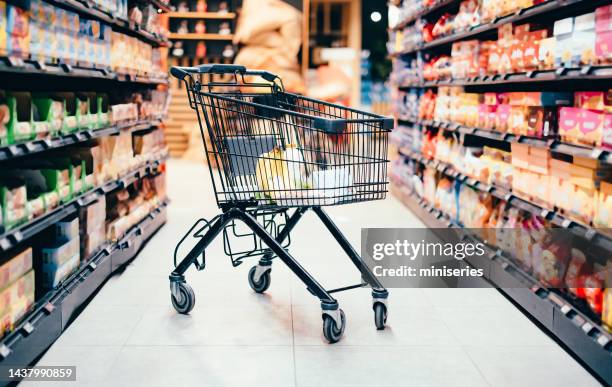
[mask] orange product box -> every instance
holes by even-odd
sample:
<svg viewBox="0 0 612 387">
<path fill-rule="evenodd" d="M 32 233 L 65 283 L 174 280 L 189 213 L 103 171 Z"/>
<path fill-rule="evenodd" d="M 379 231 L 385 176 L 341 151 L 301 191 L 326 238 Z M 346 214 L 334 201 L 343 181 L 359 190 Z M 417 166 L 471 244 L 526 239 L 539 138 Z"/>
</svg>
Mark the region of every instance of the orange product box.
<svg viewBox="0 0 612 387">
<path fill-rule="evenodd" d="M 0 289 L 3 289 L 27 272 L 32 268 L 32 249 L 28 247 L 27 249 L 23 250 L 1 266 L 0 267 Z"/>
<path fill-rule="evenodd" d="M 606 92 L 594 91 L 587 91 L 583 92 L 576 92 L 574 96 L 575 100 L 575 106 L 585 109 L 601 110 L 605 110 L 608 106 L 606 106 L 607 94 Z"/>
<path fill-rule="evenodd" d="M 549 174 L 550 166 L 550 158 L 551 160 L 550 152 L 546 149 L 542 148 L 530 147 L 528 159 L 528 169 L 533 172 L 540 174 L 547 175 Z"/>
<path fill-rule="evenodd" d="M 599 227 L 612 228 L 612 183 L 601 182 L 597 198 L 596 208 L 594 220 L 594 226 Z M 612 323 L 612 318 L 609 322 Z"/>
<path fill-rule="evenodd" d="M 575 185 L 573 191 L 568 199 L 569 205 L 568 211 L 571 217 L 588 224 L 594 217 L 595 212 L 596 194 L 595 189 L 591 189 Z"/>
<path fill-rule="evenodd" d="M 516 167 L 524 169 L 529 169 L 529 145 L 521 144 L 512 142 L 511 147 L 511 164 Z"/>
</svg>

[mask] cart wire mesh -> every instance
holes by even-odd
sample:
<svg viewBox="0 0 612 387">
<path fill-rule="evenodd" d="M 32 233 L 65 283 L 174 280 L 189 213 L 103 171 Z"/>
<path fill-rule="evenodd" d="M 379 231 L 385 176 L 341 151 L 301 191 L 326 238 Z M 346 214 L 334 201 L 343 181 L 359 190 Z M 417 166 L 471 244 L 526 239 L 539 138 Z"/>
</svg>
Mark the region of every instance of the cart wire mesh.
<svg viewBox="0 0 612 387">
<path fill-rule="evenodd" d="M 216 163 L 217 169 L 209 167 L 218 206 L 237 205 L 247 208 L 325 206 L 384 199 L 387 191 L 388 135 L 393 122 L 388 118 L 285 92 L 278 83 L 260 83 L 247 81 L 244 76 L 233 74 L 233 80 L 221 82 L 203 81 L 204 76 L 190 77 L 186 82 L 191 108 L 196 109 L 209 166 Z"/>
</svg>

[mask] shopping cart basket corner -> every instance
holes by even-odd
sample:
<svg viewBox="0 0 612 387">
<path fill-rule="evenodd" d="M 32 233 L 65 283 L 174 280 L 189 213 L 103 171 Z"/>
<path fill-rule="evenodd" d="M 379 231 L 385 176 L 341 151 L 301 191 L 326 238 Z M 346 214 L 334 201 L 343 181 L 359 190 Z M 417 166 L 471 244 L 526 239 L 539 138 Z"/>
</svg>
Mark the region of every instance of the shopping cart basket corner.
<svg viewBox="0 0 612 387">
<path fill-rule="evenodd" d="M 368 286 L 372 287 L 372 304 L 376 329 L 385 329 L 388 293 L 323 208 L 332 206 L 384 199 L 387 191 L 387 169 L 388 133 L 392 122 L 389 118 L 285 92 L 280 78 L 266 71 L 250 70 L 238 65 L 204 65 L 197 67 L 172 67 L 171 74 L 184 82 L 190 105 L 196 111 L 216 200 L 222 212 L 210 221 L 200 218 L 179 242 L 175 250 L 175 267 L 170 276 L 171 301 L 178 313 L 189 313 L 195 305 L 195 293 L 186 282 L 184 274 L 192 265 L 202 271 L 206 265 L 205 250 L 219 234 L 223 234 L 224 250 L 235 267 L 248 258 L 259 258 L 259 262 L 248 271 L 248 283 L 255 292 L 264 293 L 271 284 L 271 268 L 274 259 L 280 259 L 305 284 L 308 291 L 320 299 L 324 336 L 330 344 L 339 341 L 345 329 L 346 317 L 332 293 Z M 313 211 L 362 275 L 359 284 L 327 290 L 288 252 L 290 233 L 308 210 Z M 188 239 L 195 244 L 179 262 L 180 246 Z M 253 242 L 245 249 L 236 248 L 237 240 Z M 245 226 L 249 232 L 240 231 L 239 225 Z"/>
</svg>

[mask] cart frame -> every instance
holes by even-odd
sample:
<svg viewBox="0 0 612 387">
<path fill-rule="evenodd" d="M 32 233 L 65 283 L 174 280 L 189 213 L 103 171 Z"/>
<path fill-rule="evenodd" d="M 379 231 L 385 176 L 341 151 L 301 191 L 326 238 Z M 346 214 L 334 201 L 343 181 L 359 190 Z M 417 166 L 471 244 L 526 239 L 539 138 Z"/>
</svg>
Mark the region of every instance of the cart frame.
<svg viewBox="0 0 612 387">
<path fill-rule="evenodd" d="M 282 88 L 282 81 L 276 76 L 265 71 L 249 70 L 239 65 L 203 65 L 195 68 L 175 67 L 171 69 L 172 75 L 184 81 L 192 108 L 196 110 L 215 191 L 217 201 L 222 213 L 210 221 L 201 218 L 177 244 L 175 251 L 175 268 L 170 275 L 171 302 L 177 311 L 184 314 L 189 313 L 195 304 L 195 294 L 185 280 L 184 274 L 193 264 L 199 271 L 205 268 L 205 250 L 210 244 L 224 229 L 237 220 L 245 224 L 266 247 L 261 251 L 259 263 L 249 270 L 249 285 L 258 293 L 264 293 L 270 285 L 270 276 L 273 258 L 279 258 L 306 286 L 308 291 L 317 297 L 321 303 L 324 336 L 331 343 L 337 342 L 342 336 L 346 323 L 346 317 L 332 293 L 367 286 L 372 287 L 372 304 L 375 316 L 375 324 L 378 329 L 384 329 L 387 317 L 387 304 L 388 292 L 367 266 L 361 257 L 320 205 L 307 205 L 295 206 L 286 223 L 274 238 L 258 221 L 254 209 L 262 208 L 261 204 L 255 203 L 251 200 L 236 200 L 228 201 L 220 200 L 214 180 L 209 153 L 215 153 L 206 151 L 206 141 L 203 130 L 201 114 L 210 132 L 210 124 L 205 108 L 201 113 L 196 99 L 203 85 L 193 79 L 193 74 L 232 74 L 236 80 L 238 76 L 259 76 L 271 84 L 256 84 L 270 87 L 273 92 Z M 361 274 L 362 279 L 361 283 L 340 288 L 327 290 L 281 245 L 308 210 L 312 210 L 319 218 Z M 337 132 L 343 125 L 357 120 L 330 118 L 317 119 L 317 125 Z M 181 261 L 177 262 L 179 247 L 189 236 L 199 239 Z M 379 120 L 384 123 L 385 131 L 392 125 L 387 117 L 373 116 L 372 120 Z M 292 206 L 271 206 L 271 211 L 288 211 Z M 376 200 L 381 195 L 377 195 L 368 200 Z M 224 83 L 215 82 L 214 86 L 224 85 Z M 203 220 L 204 226 L 198 227 Z M 245 85 L 254 85 L 245 81 Z M 238 259 L 236 265 L 242 261 Z M 349 110 L 362 113 L 353 109 Z"/>
</svg>

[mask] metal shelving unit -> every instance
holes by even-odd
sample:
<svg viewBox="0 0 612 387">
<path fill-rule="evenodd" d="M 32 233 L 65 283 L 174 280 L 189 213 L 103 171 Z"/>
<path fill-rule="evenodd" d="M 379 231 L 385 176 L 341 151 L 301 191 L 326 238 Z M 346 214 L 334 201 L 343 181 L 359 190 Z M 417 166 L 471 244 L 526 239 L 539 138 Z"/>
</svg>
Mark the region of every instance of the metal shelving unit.
<svg viewBox="0 0 612 387">
<path fill-rule="evenodd" d="M 76 0 L 44 0 L 48 3 L 67 10 L 72 11 L 84 16 L 101 21 L 112 26 L 115 31 L 121 32 L 138 38 L 145 42 L 155 46 L 164 46 L 166 42 L 165 38 L 156 35 L 150 32 L 141 29 L 133 25 L 127 20 L 119 18 L 114 15 L 109 11 L 103 10 L 88 2 Z M 163 2 L 155 0 L 154 4 L 159 7 Z M 159 8 L 163 10 L 164 8 Z"/>
<path fill-rule="evenodd" d="M 500 250 L 487 246 L 485 254 L 481 257 L 470 257 L 466 259 L 468 264 L 474 268 L 483 269 L 485 279 L 493 286 L 497 284 L 515 284 L 511 287 L 496 288 L 504 295 L 517 305 L 524 314 L 534 320 L 576 357 L 601 382 L 608 383 L 612 378 L 612 367 L 608 366 L 612 363 L 612 334 L 608 333 L 589 317 L 570 303 L 561 293 L 544 288 L 539 282 L 519 267 Z M 414 194 L 406 194 L 392 185 L 392 189 L 407 207 L 432 230 L 461 227 L 442 212 Z M 439 233 L 438 237 L 447 237 L 449 233 Z"/>
<path fill-rule="evenodd" d="M 167 217 L 166 210 L 167 202 L 162 204 L 135 226 L 120 240 L 116 242 L 108 242 L 96 253 L 83 262 L 79 269 L 64 281 L 55 289 L 47 293 L 35 306 L 28 316 L 9 334 L 0 341 L 0 365 L 5 366 L 9 365 L 22 366 L 34 362 L 61 334 L 65 330 L 80 308 L 90 297 L 117 269 L 128 262 L 136 256 L 140 249 L 166 221 Z M 7 381 L 0 381 L 0 386 L 8 385 Z"/>
<path fill-rule="evenodd" d="M 144 130 L 161 125 L 161 120 L 145 120 L 117 125 L 111 125 L 104 128 L 88 130 L 81 130 L 71 133 L 45 139 L 37 139 L 32 141 L 8 145 L 0 147 L 0 162 L 43 152 L 53 149 L 56 149 L 102 137 L 114 135 L 127 131 L 137 131 Z"/>
<path fill-rule="evenodd" d="M 160 161 L 155 161 L 144 164 L 145 165 L 118 178 L 81 194 L 69 201 L 60 205 L 47 213 L 8 230 L 0 234 L 0 253 L 6 252 L 16 246 L 20 243 L 44 230 L 60 220 L 65 218 L 70 215 L 76 213 L 80 207 L 86 206 L 94 201 L 101 196 L 120 188 L 125 188 L 135 181 L 153 173 L 159 165 Z"/>
<path fill-rule="evenodd" d="M 76 67 L 65 64 L 47 64 L 32 60 L 24 60 L 6 57 L 0 57 L 0 73 L 10 74 L 12 76 L 21 75 L 59 77 L 78 80 L 85 79 L 95 79 L 113 81 L 155 85 L 168 83 L 168 77 L 163 77 L 113 72 L 103 68 L 96 68 Z"/>
<path fill-rule="evenodd" d="M 42 295 L 37 295 L 36 303 L 16 327 L 0 339 L 0 366 L 26 366 L 34 363 L 59 336 L 94 293 L 112 273 L 135 257 L 142 246 L 166 222 L 166 208 L 167 202 L 163 202 L 143 220 L 133 227 L 119 241 L 108 241 L 95 253 L 89 257 L 83 257 L 80 268 L 54 289 Z M 109 90 L 125 86 L 127 90 L 146 89 L 169 83 L 166 75 L 143 72 L 133 73 L 114 72 L 107 68 L 89 67 L 60 62 L 48 63 L 11 57 L 0 57 L 0 77 L 5 89 L 26 90 Z M 148 161 L 128 173 L 80 194 L 39 216 L 7 230 L 0 226 L 0 253 L 4 253 L 34 238 L 53 224 L 78 212 L 83 207 L 113 191 L 124 188 L 142 178 L 163 172 L 164 155 L 159 154 L 155 160 Z M 113 124 L 103 128 L 83 130 L 47 138 L 0 146 L 0 169 L 17 162 L 22 158 L 99 138 L 137 131 L 143 131 L 159 127 L 164 116 L 149 119 Z M 163 46 L 168 42 L 165 38 L 140 29 L 128 21 L 121 19 L 85 0 L 44 0 L 50 4 L 108 24 L 116 31 L 139 39 L 155 47 Z M 167 12 L 171 8 L 162 0 L 150 0 L 159 12 Z M 10 383 L 0 381 L 0 387 Z"/>
<path fill-rule="evenodd" d="M 600 6 L 609 3 L 605 0 L 549 0 L 545 2 L 528 8 L 522 9 L 515 13 L 497 18 L 491 22 L 472 27 L 465 31 L 438 38 L 430 42 L 422 44 L 412 49 L 398 52 L 391 54 L 391 56 L 397 56 L 415 53 L 419 51 L 425 51 L 444 46 L 448 46 L 457 41 L 474 38 L 493 33 L 502 25 L 510 23 L 515 23 L 519 24 L 525 22 L 538 18 L 549 17 L 556 15 L 579 12 L 588 12 Z"/>
<path fill-rule="evenodd" d="M 435 4 L 428 7 L 403 20 L 396 26 L 389 29 L 392 31 L 396 31 L 400 30 L 419 19 L 443 10 L 451 6 L 459 4 L 460 0 L 439 0 Z"/>
<path fill-rule="evenodd" d="M 466 126 L 454 123 L 442 122 L 431 120 L 408 120 L 400 119 L 399 121 L 421 126 L 440 129 L 480 138 L 485 142 L 492 140 L 487 144 L 496 148 L 496 143 L 503 142 L 510 146 L 511 143 L 517 143 L 524 144 L 544 149 L 548 149 L 554 153 L 563 154 L 572 157 L 578 157 L 594 159 L 604 163 L 612 163 L 612 150 L 597 147 L 593 147 L 568 143 L 553 139 L 549 139 L 526 136 Z"/>
<path fill-rule="evenodd" d="M 222 40 L 231 41 L 233 38 L 233 34 L 226 34 L 204 33 L 169 33 L 169 40 Z"/>
</svg>

